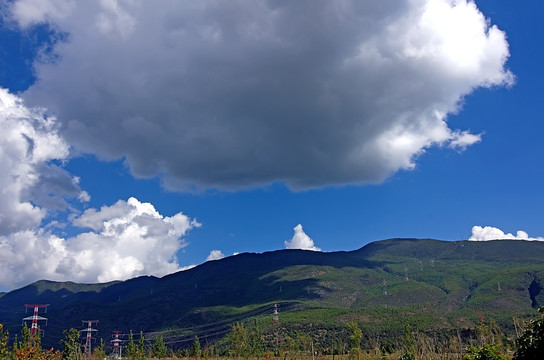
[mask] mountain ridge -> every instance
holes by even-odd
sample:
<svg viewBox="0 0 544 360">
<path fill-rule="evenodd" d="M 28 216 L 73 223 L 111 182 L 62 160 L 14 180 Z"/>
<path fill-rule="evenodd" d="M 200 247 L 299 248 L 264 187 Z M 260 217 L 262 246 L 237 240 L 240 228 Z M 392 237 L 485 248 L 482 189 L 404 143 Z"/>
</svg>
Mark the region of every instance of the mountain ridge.
<svg viewBox="0 0 544 360">
<path fill-rule="evenodd" d="M 284 315 L 284 321 L 321 323 L 325 326 L 339 319 L 366 319 L 369 313 L 378 313 L 393 324 L 397 321 L 392 314 L 406 314 L 408 321 L 438 328 L 466 328 L 474 325 L 478 318 L 477 312 L 489 311 L 506 329 L 512 317 L 532 314 L 535 307 L 544 303 L 541 281 L 544 273 L 544 243 L 513 240 L 501 240 L 485 242 L 435 240 L 431 239 L 389 239 L 369 243 L 359 249 L 348 251 L 321 252 L 298 250 L 279 250 L 260 253 L 244 253 L 204 263 L 193 268 L 160 277 L 144 276 L 101 284 L 83 284 L 42 280 L 0 296 L 0 320 L 15 330 L 24 316 L 23 305 L 30 303 L 50 303 L 48 333 L 51 338 L 58 337 L 63 329 L 80 326 L 80 320 L 99 319 L 101 331 L 107 332 L 119 328 L 148 332 L 164 329 L 179 329 L 227 320 L 232 316 L 243 316 L 279 303 L 298 310 Z M 379 320 L 371 320 L 368 326 L 379 328 Z M 271 322 L 269 310 L 263 320 L 265 324 Z M 332 313 L 343 313 L 333 318 Z M 317 311 L 320 315 L 311 317 Z M 306 320 L 299 319 L 303 314 Z"/>
</svg>

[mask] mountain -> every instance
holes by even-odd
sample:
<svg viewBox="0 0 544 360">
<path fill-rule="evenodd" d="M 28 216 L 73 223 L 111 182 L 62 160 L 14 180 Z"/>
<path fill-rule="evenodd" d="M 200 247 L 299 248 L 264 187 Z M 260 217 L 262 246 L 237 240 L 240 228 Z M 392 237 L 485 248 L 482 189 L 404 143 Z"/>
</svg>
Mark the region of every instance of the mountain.
<svg viewBox="0 0 544 360">
<path fill-rule="evenodd" d="M 258 319 L 265 331 L 272 323 L 272 305 L 279 303 L 281 328 L 286 331 L 306 326 L 316 329 L 342 329 L 348 321 L 359 321 L 367 332 L 397 331 L 405 323 L 422 330 L 443 331 L 471 328 L 478 320 L 494 318 L 506 331 L 513 331 L 512 317 L 532 316 L 539 305 L 544 305 L 544 293 L 541 285 L 544 274 L 544 243 L 506 240 L 483 242 L 457 241 L 453 242 L 428 239 L 391 239 L 371 243 L 355 251 L 329 253 L 297 250 L 281 250 L 259 254 L 245 253 L 214 261 L 160 278 L 147 276 L 101 284 L 83 284 L 42 280 L 0 296 L 0 321 L 13 333 L 19 332 L 25 312 L 24 304 L 49 304 L 47 314 L 39 313 L 48 318 L 43 343 L 57 346 L 64 329 L 82 328 L 81 320 L 98 320 L 99 337 L 109 339 L 113 330 L 149 333 L 168 330 L 171 347 L 182 347 L 197 334 L 212 341 L 226 333 L 233 322 Z"/>
</svg>

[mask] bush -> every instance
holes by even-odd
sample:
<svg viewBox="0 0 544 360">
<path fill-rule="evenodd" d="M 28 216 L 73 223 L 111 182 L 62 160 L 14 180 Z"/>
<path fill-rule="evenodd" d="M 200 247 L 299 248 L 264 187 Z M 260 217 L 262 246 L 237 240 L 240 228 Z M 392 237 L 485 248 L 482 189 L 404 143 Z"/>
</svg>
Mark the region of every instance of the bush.
<svg viewBox="0 0 544 360">
<path fill-rule="evenodd" d="M 540 307 L 538 310 L 540 314 L 539 318 L 533 319 L 520 337 L 516 341 L 516 350 L 513 359 L 516 360 L 523 360 L 542 359 L 544 352 L 544 307 Z"/>
<path fill-rule="evenodd" d="M 475 348 L 473 347 L 469 349 L 467 354 L 463 357 L 463 360 L 508 360 L 507 356 L 502 354 L 498 346 L 496 345 L 486 344 L 479 348 Z"/>
</svg>

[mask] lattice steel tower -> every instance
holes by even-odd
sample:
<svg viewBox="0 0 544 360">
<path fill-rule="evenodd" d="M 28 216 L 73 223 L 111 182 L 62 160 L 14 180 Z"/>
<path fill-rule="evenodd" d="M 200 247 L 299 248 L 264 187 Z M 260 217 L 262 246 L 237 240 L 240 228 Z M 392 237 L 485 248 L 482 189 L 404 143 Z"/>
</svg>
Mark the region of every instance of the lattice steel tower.
<svg viewBox="0 0 544 360">
<path fill-rule="evenodd" d="M 47 318 L 39 316 L 38 312 L 40 308 L 45 308 L 45 312 L 47 312 L 47 308 L 50 304 L 25 304 L 26 309 L 33 308 L 33 316 L 23 318 L 23 322 L 26 321 L 32 321 L 30 330 L 30 334 L 31 336 L 35 336 L 37 334 L 38 330 L 38 321 L 46 320 L 46 326 L 47 324 Z"/>
<path fill-rule="evenodd" d="M 90 357 L 92 353 L 91 348 L 91 342 L 96 338 L 92 337 L 92 332 L 94 331 L 98 331 L 99 330 L 95 329 L 92 328 L 92 324 L 94 324 L 98 323 L 98 320 L 88 320 L 86 321 L 82 321 L 83 324 L 87 323 L 87 325 L 88 325 L 86 329 L 81 330 L 81 332 L 87 332 L 86 339 L 85 348 L 84 346 L 86 356 Z"/>
<path fill-rule="evenodd" d="M 279 315 L 278 308 L 278 304 L 276 304 L 278 303 L 274 304 L 273 316 L 273 320 L 276 324 L 279 320 Z"/>
<path fill-rule="evenodd" d="M 113 345 L 113 355 L 115 359 L 121 359 L 121 344 L 122 340 L 119 339 L 119 335 L 121 334 L 121 331 L 113 331 L 113 340 L 111 340 L 111 342 Z"/>
</svg>

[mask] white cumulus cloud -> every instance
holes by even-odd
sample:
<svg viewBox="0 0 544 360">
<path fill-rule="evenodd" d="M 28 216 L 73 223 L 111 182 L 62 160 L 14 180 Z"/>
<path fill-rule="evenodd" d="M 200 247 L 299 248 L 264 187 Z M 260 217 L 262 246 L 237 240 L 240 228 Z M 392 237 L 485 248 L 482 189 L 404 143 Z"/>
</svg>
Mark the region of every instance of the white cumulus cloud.
<svg viewBox="0 0 544 360">
<path fill-rule="evenodd" d="M 321 249 L 315 246 L 314 241 L 304 232 L 301 224 L 298 224 L 294 229 L 294 235 L 291 240 L 284 242 L 286 249 L 297 249 L 317 251 L 321 251 Z"/>
<path fill-rule="evenodd" d="M 211 250 L 207 258 L 206 257 L 206 261 L 210 261 L 217 260 L 224 258 L 225 256 L 221 250 Z"/>
<path fill-rule="evenodd" d="M 0 169 L 0 186 L 2 190 L 0 194 L 0 235 L 16 232 L 38 227 L 47 214 L 48 210 L 65 210 L 68 206 L 67 200 L 77 198 L 86 202 L 90 196 L 79 188 L 79 179 L 71 175 L 54 162 L 64 161 L 69 156 L 69 146 L 66 142 L 58 133 L 57 120 L 53 117 L 47 116 L 42 108 L 28 108 L 18 96 L 11 94 L 5 89 L 0 89 Z"/>
<path fill-rule="evenodd" d="M 472 241 L 479 241 L 502 240 L 517 240 L 540 241 L 544 241 L 544 237 L 529 237 L 528 233 L 520 230 L 514 235 L 510 233 L 505 233 L 500 229 L 495 227 L 487 226 L 483 227 L 479 226 L 474 226 L 472 229 L 472 234 L 469 240 Z"/>
<path fill-rule="evenodd" d="M 179 266 L 176 256 L 177 251 L 186 246 L 184 237 L 189 230 L 201 225 L 180 212 L 168 218 L 157 212 L 153 205 L 131 198 L 127 201 L 121 200 L 110 206 L 104 206 L 100 210 L 89 209 L 72 221 L 74 225 L 84 227 L 91 231 L 84 231 L 73 237 L 62 238 L 52 234 L 43 229 L 21 231 L 0 237 L 0 286 L 11 288 L 44 278 L 54 280 L 70 280 L 82 282 L 104 282 L 114 280 L 122 280 L 141 275 L 151 275 L 160 276 L 184 269 Z"/>
<path fill-rule="evenodd" d="M 104 159 L 125 159 L 133 174 L 145 177 L 160 175 L 168 189 L 195 190 L 207 188 L 239 189 L 281 181 L 293 189 L 380 182 L 399 169 L 414 169 L 416 158 L 432 145 L 463 149 L 481 140 L 481 136 L 462 129 L 451 129 L 446 117 L 459 111 L 464 97 L 479 87 L 512 85 L 514 76 L 504 66 L 510 54 L 505 33 L 486 19 L 472 0 L 424 0 L 268 1 L 264 0 L 220 1 L 76 1 L 54 0 L 43 1 L 17 0 L 10 4 L 11 18 L 24 28 L 47 22 L 55 30 L 68 34 L 54 44 L 51 57 L 35 59 L 36 83 L 22 95 L 28 101 L 48 108 L 58 116 L 63 136 L 79 151 L 93 153 Z"/>
<path fill-rule="evenodd" d="M 104 206 L 100 209 L 88 209 L 78 216 L 77 203 L 90 201 L 90 195 L 79 187 L 79 178 L 68 173 L 62 166 L 70 157 L 70 147 L 59 132 L 58 119 L 48 115 L 44 109 L 27 107 L 21 98 L 0 88 L 0 172 L 0 286 L 9 289 L 41 279 L 102 282 L 147 274 L 161 276 L 181 269 L 176 258 L 177 251 L 186 246 L 184 237 L 189 230 L 201 225 L 181 212 L 169 217 L 161 215 L 152 204 L 141 202 L 135 198 L 121 200 L 110 206 Z M 53 231 L 70 225 L 79 229 L 74 236 L 60 237 Z M 60 222 L 53 215 L 67 211 L 69 224 Z"/>
</svg>

